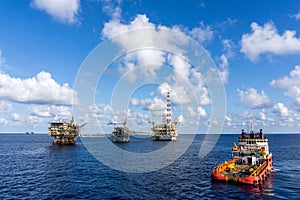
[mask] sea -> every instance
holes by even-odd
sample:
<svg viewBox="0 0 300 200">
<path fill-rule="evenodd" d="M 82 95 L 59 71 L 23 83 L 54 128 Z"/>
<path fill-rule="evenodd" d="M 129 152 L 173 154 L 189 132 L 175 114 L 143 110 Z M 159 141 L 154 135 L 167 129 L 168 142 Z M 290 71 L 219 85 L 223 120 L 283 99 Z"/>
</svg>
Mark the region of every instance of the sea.
<svg viewBox="0 0 300 200">
<path fill-rule="evenodd" d="M 88 149 L 81 138 L 77 138 L 77 145 L 67 146 L 52 146 L 52 138 L 45 134 L 0 134 L 0 199 L 145 199 L 255 199 L 300 199 L 300 134 L 267 134 L 266 136 L 269 140 L 269 148 L 273 155 L 273 172 L 261 186 L 257 187 L 246 185 L 229 184 L 225 182 L 211 182 L 211 173 L 215 165 L 219 164 L 231 158 L 231 150 L 233 142 L 237 140 L 238 135 L 222 134 L 207 155 L 199 157 L 199 150 L 206 135 L 199 135 L 190 138 L 191 144 L 186 151 L 173 162 L 162 168 L 152 171 L 135 173 L 122 171 L 111 167 L 97 159 Z M 124 144 L 114 144 L 118 148 L 128 151 L 143 153 L 165 147 L 168 142 L 161 141 L 155 142 L 147 138 L 131 137 L 131 142 Z M 88 139 L 98 141 L 108 139 L 105 137 L 94 137 Z M 176 142 L 187 141 L 188 137 L 180 136 Z M 160 162 L 154 159 L 153 163 Z M 109 154 L 108 149 L 105 153 Z"/>
</svg>

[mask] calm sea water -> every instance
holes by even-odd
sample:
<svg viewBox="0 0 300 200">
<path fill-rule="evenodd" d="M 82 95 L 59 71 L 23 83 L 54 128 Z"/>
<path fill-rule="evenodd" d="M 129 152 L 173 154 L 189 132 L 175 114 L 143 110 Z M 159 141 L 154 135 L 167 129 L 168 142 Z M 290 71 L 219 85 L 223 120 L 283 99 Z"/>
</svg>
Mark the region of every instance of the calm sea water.
<svg viewBox="0 0 300 200">
<path fill-rule="evenodd" d="M 215 165 L 230 159 L 230 152 L 233 142 L 237 140 L 237 135 L 222 135 L 212 151 L 204 159 L 198 156 L 199 148 L 204 137 L 198 134 L 188 150 L 180 158 L 170 165 L 157 171 L 137 174 L 121 172 L 107 167 L 92 156 L 78 138 L 76 146 L 53 146 L 51 138 L 47 135 L 5 134 L 0 134 L 0 199 L 81 199 L 85 198 L 92 199 L 216 199 L 300 199 L 300 135 L 296 134 L 282 135 L 267 135 L 270 145 L 270 149 L 273 154 L 275 172 L 269 178 L 263 186 L 257 188 L 250 186 L 211 182 L 211 171 Z M 146 151 L 152 148 L 159 148 L 166 144 L 139 138 L 133 138 L 131 143 L 125 144 L 129 150 Z M 92 138 L 97 141 L 102 138 Z"/>
</svg>

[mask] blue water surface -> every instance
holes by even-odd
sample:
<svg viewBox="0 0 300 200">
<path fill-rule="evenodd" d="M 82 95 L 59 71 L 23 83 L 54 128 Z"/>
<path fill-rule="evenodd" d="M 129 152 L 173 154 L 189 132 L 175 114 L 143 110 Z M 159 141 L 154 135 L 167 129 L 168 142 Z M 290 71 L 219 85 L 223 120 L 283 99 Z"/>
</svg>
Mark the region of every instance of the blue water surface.
<svg viewBox="0 0 300 200">
<path fill-rule="evenodd" d="M 128 173 L 109 168 L 100 162 L 91 155 L 79 138 L 75 146 L 52 146 L 52 139 L 48 135 L 40 134 L 29 135 L 23 134 L 0 134 L 0 199 L 217 199 L 300 199 L 300 134 L 278 134 L 268 135 L 270 148 L 272 153 L 275 171 L 262 186 L 257 187 L 242 185 L 235 185 L 211 181 L 211 172 L 214 166 L 230 159 L 233 142 L 237 139 L 238 135 L 221 135 L 218 142 L 207 156 L 200 158 L 198 154 L 204 135 L 197 135 L 189 149 L 180 158 L 170 165 L 162 169 L 146 173 Z M 167 144 L 162 142 L 154 142 L 146 138 L 138 138 L 132 137 L 131 142 L 119 147 L 128 151 L 145 152 L 161 148 Z M 94 140 L 99 140 L 107 138 L 95 137 Z"/>
</svg>

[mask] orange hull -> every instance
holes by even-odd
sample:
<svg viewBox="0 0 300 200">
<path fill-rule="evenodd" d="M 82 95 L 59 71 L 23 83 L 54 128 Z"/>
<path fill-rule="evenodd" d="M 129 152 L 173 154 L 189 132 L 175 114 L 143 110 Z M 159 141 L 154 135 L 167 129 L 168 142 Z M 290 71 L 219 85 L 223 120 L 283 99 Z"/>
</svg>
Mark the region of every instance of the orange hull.
<svg viewBox="0 0 300 200">
<path fill-rule="evenodd" d="M 225 181 L 232 182 L 247 184 L 253 185 L 255 186 L 259 185 L 267 178 L 271 171 L 272 167 L 272 155 L 271 153 L 266 161 L 255 170 L 249 175 L 244 177 L 234 176 L 236 177 L 230 177 L 223 173 L 229 166 L 235 162 L 235 160 L 232 160 L 219 165 L 215 167 L 213 171 L 211 176 L 213 180 Z"/>
</svg>

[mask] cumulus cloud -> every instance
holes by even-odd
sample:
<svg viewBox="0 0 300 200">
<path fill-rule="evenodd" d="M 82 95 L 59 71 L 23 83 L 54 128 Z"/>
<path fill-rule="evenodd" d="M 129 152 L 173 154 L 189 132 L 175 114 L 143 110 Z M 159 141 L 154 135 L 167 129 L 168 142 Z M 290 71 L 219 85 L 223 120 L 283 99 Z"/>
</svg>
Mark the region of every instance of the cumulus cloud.
<svg viewBox="0 0 300 200">
<path fill-rule="evenodd" d="M 129 73 L 125 75 L 128 81 L 134 82 L 138 77 L 142 77 L 151 80 L 158 77 L 157 72 L 165 65 L 169 65 L 173 67 L 174 71 L 173 75 L 168 78 L 168 80 L 159 86 L 159 93 L 163 95 L 166 93 L 164 88 L 168 87 L 168 91 L 176 91 L 176 103 L 188 103 L 197 95 L 201 105 L 205 105 L 210 103 L 207 89 L 202 79 L 202 75 L 194 69 L 184 55 L 184 51 L 181 47 L 181 45 L 186 43 L 187 39 L 183 37 L 179 38 L 165 34 L 162 30 L 166 29 L 170 30 L 174 30 L 185 33 L 187 32 L 200 40 L 209 40 L 213 34 L 210 28 L 202 23 L 199 27 L 192 30 L 192 33 L 187 29 L 174 26 L 172 28 L 161 25 L 156 25 L 152 23 L 146 15 L 137 15 L 132 21 L 126 24 L 121 22 L 121 20 L 117 18 L 112 18 L 109 22 L 105 23 L 102 32 L 102 39 L 109 38 L 126 49 L 133 49 L 142 45 L 147 46 L 163 46 L 173 52 L 177 55 L 168 53 L 159 49 L 140 49 L 132 53 L 131 52 L 121 59 L 117 69 L 120 74 Z M 228 71 L 227 69 L 228 61 L 225 56 L 222 56 L 222 68 L 221 75 L 222 79 L 226 80 L 228 76 Z M 131 31 L 143 28 L 152 28 L 145 32 L 129 32 Z M 205 36 L 204 31 L 207 31 L 209 36 Z M 125 32 L 116 38 L 112 37 Z M 143 65 L 141 69 L 137 70 L 138 66 L 140 66 Z"/>
<path fill-rule="evenodd" d="M 50 15 L 55 19 L 62 22 L 72 24 L 76 22 L 78 13 L 79 12 L 80 2 L 79 0 L 34 0 L 31 2 L 31 6 L 35 8 L 46 12 Z"/>
<path fill-rule="evenodd" d="M 232 117 L 228 115 L 226 115 L 225 118 L 225 125 L 230 126 L 232 126 L 233 122 L 232 124 L 233 120 Z"/>
<path fill-rule="evenodd" d="M 138 107 L 142 109 L 143 111 L 147 111 L 148 113 L 149 114 L 145 114 L 139 113 L 141 114 L 133 113 L 131 114 L 131 118 L 134 117 L 137 124 L 140 122 L 146 122 L 146 120 L 151 121 L 158 121 L 163 120 L 167 113 L 167 103 L 166 99 L 164 99 L 157 97 L 152 97 L 154 98 L 149 98 L 139 99 L 137 102 L 135 98 L 134 97 L 131 101 L 131 103 L 134 103 L 136 107 Z M 173 113 L 172 110 L 171 113 Z"/>
<path fill-rule="evenodd" d="M 276 104 L 273 106 L 273 113 L 278 113 L 281 117 L 285 117 L 289 116 L 290 111 L 288 109 L 283 103 L 280 102 Z"/>
<path fill-rule="evenodd" d="M 212 40 L 213 38 L 214 33 L 211 28 L 210 26 L 206 25 L 202 22 L 201 21 L 199 26 L 194 28 L 188 32 L 188 36 L 189 35 L 194 39 L 200 43 L 208 42 Z"/>
<path fill-rule="evenodd" d="M 142 76 L 147 79 L 155 78 L 156 76 L 156 71 L 161 68 L 162 64 L 164 63 L 166 59 L 165 57 L 166 53 L 160 50 L 155 50 L 146 49 L 138 51 L 128 54 L 126 54 L 124 58 L 121 61 L 121 63 L 117 69 L 120 74 L 124 74 L 127 73 L 126 78 L 127 81 L 132 82 L 136 81 L 136 79 L 140 76 Z M 138 69 L 139 66 L 143 66 L 139 68 Z"/>
<path fill-rule="evenodd" d="M 115 19 L 120 18 L 121 10 L 120 5 L 122 2 L 122 0 L 118 0 L 114 1 L 110 0 L 100 0 L 102 4 L 102 11 L 108 15 Z"/>
<path fill-rule="evenodd" d="M 169 47 L 175 46 L 172 42 L 168 41 L 173 39 L 161 33 L 160 29 L 163 29 L 164 27 L 156 25 L 150 22 L 146 15 L 137 15 L 134 20 L 133 20 L 127 24 L 122 23 L 119 18 L 112 18 L 109 22 L 105 23 L 102 32 L 102 39 L 111 38 L 112 40 L 126 49 L 131 49 L 137 47 L 141 45 L 150 46 L 158 46 L 154 44 L 164 44 Z M 158 49 L 139 49 L 138 51 L 132 52 L 121 59 L 121 63 L 118 70 L 121 74 L 132 71 L 127 77 L 131 81 L 135 81 L 138 76 L 143 76 L 147 78 L 152 78 L 156 76 L 156 72 L 163 64 L 166 60 L 166 52 Z M 142 29 L 145 28 L 153 28 L 146 32 L 128 32 L 135 30 Z M 137 71 L 133 71 L 139 66 L 144 66 L 141 70 Z M 112 36 L 127 32 L 125 33 L 116 38 Z"/>
<path fill-rule="evenodd" d="M 272 104 L 269 98 L 265 93 L 266 92 L 262 91 L 259 93 L 256 89 L 252 88 L 250 88 L 245 91 L 243 91 L 238 89 L 238 94 L 240 98 L 240 101 L 247 107 L 256 109 L 270 107 L 272 106 Z"/>
<path fill-rule="evenodd" d="M 125 49 L 134 49 L 139 46 L 138 51 L 130 52 L 121 58 L 117 64 L 117 70 L 121 76 L 125 72 L 127 81 L 135 81 L 140 77 L 152 80 L 159 79 L 163 81 L 158 87 L 157 91 L 162 97 L 166 96 L 167 92 L 171 92 L 171 101 L 173 105 L 184 104 L 188 104 L 198 100 L 195 106 L 194 114 L 189 110 L 192 115 L 206 117 L 207 113 L 201 106 L 210 104 L 209 92 L 204 81 L 203 75 L 193 67 L 185 56 L 184 44 L 187 44 L 188 40 L 184 37 L 177 38 L 174 36 L 171 37 L 162 30 L 173 30 L 187 34 L 200 42 L 210 41 L 213 37 L 213 32 L 210 27 L 201 23 L 199 27 L 191 29 L 178 26 L 168 27 L 161 25 L 156 25 L 150 21 L 146 15 L 137 15 L 133 20 L 127 23 L 123 23 L 118 17 L 113 17 L 109 22 L 105 23 L 101 34 L 103 39 L 110 38 L 115 43 L 121 46 Z M 150 111 L 152 117 L 162 116 L 166 109 L 166 103 L 164 99 L 152 95 L 153 98 L 141 99 L 134 98 L 130 100 L 131 106 L 140 107 L 144 110 Z M 228 59 L 224 54 L 221 58 L 220 75 L 223 81 L 226 82 L 228 78 Z M 140 46 L 154 47 L 159 46 L 177 53 L 175 54 L 163 51 L 160 49 L 140 49 Z M 162 66 L 171 66 L 174 71 L 162 77 L 157 77 L 163 73 L 157 72 L 164 72 Z M 151 28 L 144 32 L 132 31 L 144 28 Z M 220 73 L 215 71 L 211 74 Z M 186 116 L 181 115 L 183 120 Z M 119 37 L 112 37 L 117 35 Z"/>
<path fill-rule="evenodd" d="M 155 97 L 151 99 L 151 98 L 140 99 L 138 104 L 135 106 L 141 106 L 144 110 L 153 111 L 162 111 L 166 110 L 166 101 L 157 97 Z"/>
<path fill-rule="evenodd" d="M 210 103 L 209 93 L 204 81 L 203 78 L 202 74 L 195 69 L 191 68 L 188 73 L 189 75 L 188 79 L 183 78 L 184 75 L 185 77 L 185 73 L 181 74 L 183 75 L 182 77 L 180 73 L 175 73 L 172 77 L 172 81 L 166 82 L 161 83 L 158 88 L 158 93 L 163 96 L 166 96 L 168 91 L 172 97 L 171 101 L 175 104 L 187 104 L 193 102 L 197 102 L 198 105 L 209 105 Z"/>
<path fill-rule="evenodd" d="M 207 115 L 207 114 L 204 108 L 200 106 L 197 108 L 198 115 L 201 117 L 206 117 Z"/>
<path fill-rule="evenodd" d="M 0 118 L 0 125 L 4 126 L 7 125 L 9 124 L 7 123 L 9 123 L 7 119 L 3 118 Z"/>
<path fill-rule="evenodd" d="M 61 86 L 52 78 L 50 73 L 42 71 L 35 77 L 24 79 L 18 78 L 14 78 L 6 74 L 0 74 L 0 98 L 9 100 L 20 103 L 50 104 L 72 105 L 78 103 L 78 100 L 76 96 L 76 92 L 70 88 L 68 84 L 66 83 Z"/>
<path fill-rule="evenodd" d="M 30 115 L 27 120 L 27 122 L 33 126 L 34 127 L 35 127 L 40 124 L 42 123 L 42 119 L 40 117 L 36 116 Z"/>
<path fill-rule="evenodd" d="M 190 70 L 191 66 L 187 60 L 183 58 L 176 55 L 169 55 L 168 58 L 168 63 L 174 67 L 174 76 L 179 76 L 178 79 L 184 79 L 186 82 L 189 78 Z M 177 79 L 176 77 L 175 79 Z"/>
<path fill-rule="evenodd" d="M 144 127 L 142 126 L 147 126 L 151 120 L 149 116 L 149 115 L 138 112 L 133 112 L 130 117 L 128 121 L 129 126 L 132 125 L 130 126 L 136 125 L 140 126 Z"/>
<path fill-rule="evenodd" d="M 114 18 L 108 22 L 104 24 L 104 28 L 102 30 L 102 37 L 105 38 L 110 38 L 118 34 L 133 30 L 136 30 L 142 28 L 156 28 L 155 24 L 151 23 L 146 15 L 137 15 L 135 19 L 128 24 L 124 24 L 119 20 L 121 19 L 114 19 Z M 132 41 L 133 40 L 128 40 L 128 38 L 120 38 L 118 42 L 124 46 L 124 47 L 128 47 Z M 153 35 L 151 38 L 151 35 L 147 35 L 148 37 L 148 42 L 153 42 L 154 40 Z M 144 41 L 142 35 L 137 35 L 141 38 L 135 38 L 135 40 L 139 40 Z"/>
<path fill-rule="evenodd" d="M 263 111 L 259 112 L 257 120 L 257 122 L 263 126 L 268 126 L 273 125 L 275 124 L 275 120 L 272 118 L 267 116 L 266 109 L 262 109 L 262 110 Z"/>
<path fill-rule="evenodd" d="M 105 125 L 109 122 L 123 122 L 125 118 L 127 118 L 131 116 L 131 111 L 129 110 L 123 110 L 113 109 L 113 107 L 111 105 L 102 103 L 100 103 L 90 106 L 89 105 L 88 112 L 89 110 L 88 115 L 87 117 L 86 115 L 84 119 L 80 119 L 88 123 L 93 123 L 96 121 L 97 121 L 103 125 Z"/>
<path fill-rule="evenodd" d="M 276 88 L 285 89 L 286 91 L 284 94 L 289 97 L 292 98 L 296 106 L 300 109 L 300 66 L 295 66 L 295 67 L 289 74 L 289 76 L 284 76 L 283 78 L 276 80 L 272 80 L 270 83 L 271 87 Z"/>
<path fill-rule="evenodd" d="M 130 104 L 134 106 L 138 106 L 139 104 L 139 99 L 137 98 L 134 98 L 130 99 Z"/>
<path fill-rule="evenodd" d="M 220 77 L 223 82 L 223 83 L 227 83 L 229 75 L 229 71 L 228 69 L 229 63 L 227 58 L 223 53 L 220 58 L 221 62 L 219 66 L 219 71 L 220 69 L 219 73 Z"/>
<path fill-rule="evenodd" d="M 243 35 L 241 41 L 241 52 L 245 54 L 251 61 L 256 61 L 261 54 L 271 53 L 269 54 L 282 55 L 296 53 L 300 53 L 300 38 L 296 36 L 296 31 L 288 30 L 284 31 L 282 35 L 279 34 L 277 29 L 273 23 L 267 23 L 261 26 L 256 23 L 254 21 L 251 25 L 252 32 Z"/>
<path fill-rule="evenodd" d="M 67 119 L 71 118 L 71 115 L 70 108 L 66 106 L 47 105 L 34 105 L 36 106 L 31 106 L 30 110 L 31 112 L 31 116 L 44 117 L 51 117 L 55 120 L 63 119 Z"/>
<path fill-rule="evenodd" d="M 222 39 L 223 49 L 226 55 L 226 57 L 231 58 L 236 54 L 234 52 L 236 48 L 236 44 L 232 41 L 228 39 L 224 39 L 223 41 Z"/>
<path fill-rule="evenodd" d="M 186 104 L 191 102 L 193 96 L 196 96 L 192 94 L 193 91 L 187 89 L 187 88 L 191 89 L 186 85 L 178 83 L 176 83 L 172 85 L 166 82 L 163 83 L 158 86 L 158 93 L 162 96 L 166 96 L 169 91 L 172 98 L 171 97 L 171 102 L 173 102 L 175 104 Z M 194 88 L 196 89 L 195 86 Z"/>
</svg>

